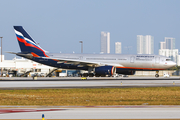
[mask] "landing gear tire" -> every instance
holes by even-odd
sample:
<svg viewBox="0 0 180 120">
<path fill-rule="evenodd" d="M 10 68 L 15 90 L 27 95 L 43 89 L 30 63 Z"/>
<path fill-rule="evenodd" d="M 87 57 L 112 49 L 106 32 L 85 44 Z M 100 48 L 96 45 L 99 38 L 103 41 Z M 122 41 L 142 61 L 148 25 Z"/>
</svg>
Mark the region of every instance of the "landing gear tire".
<svg viewBox="0 0 180 120">
<path fill-rule="evenodd" d="M 100 75 L 96 74 L 95 77 L 100 77 Z"/>
<path fill-rule="evenodd" d="M 93 73 L 89 73 L 88 76 L 90 77 L 94 77 L 94 74 Z"/>
<path fill-rule="evenodd" d="M 156 74 L 155 77 L 158 78 L 159 76 L 159 74 Z"/>
</svg>

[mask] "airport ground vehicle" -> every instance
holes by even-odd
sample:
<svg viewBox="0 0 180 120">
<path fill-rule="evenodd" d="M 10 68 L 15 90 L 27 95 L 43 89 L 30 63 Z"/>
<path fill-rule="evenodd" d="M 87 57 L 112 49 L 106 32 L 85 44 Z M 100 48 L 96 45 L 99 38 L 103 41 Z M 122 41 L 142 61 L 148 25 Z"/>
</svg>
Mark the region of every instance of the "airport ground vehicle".
<svg viewBox="0 0 180 120">
<path fill-rule="evenodd" d="M 81 77 L 81 80 L 86 80 L 88 78 L 84 77 Z"/>
<path fill-rule="evenodd" d="M 164 73 L 163 77 L 168 77 L 169 78 L 170 77 L 169 74 L 165 73 Z"/>
<path fill-rule="evenodd" d="M 131 75 L 135 74 L 135 71 L 156 71 L 163 70 L 167 69 L 176 65 L 176 63 L 172 61 L 168 58 L 164 56 L 154 55 L 130 55 L 108 54 L 71 54 L 53 53 L 49 53 L 42 49 L 29 35 L 23 28 L 22 26 L 14 26 L 15 33 L 20 46 L 21 52 L 16 53 L 14 52 L 8 52 L 35 61 L 39 63 L 47 65 L 58 68 L 71 69 L 85 70 L 88 71 L 88 75 L 92 74 L 92 73 L 96 76 L 111 76 L 117 73 L 118 74 Z M 156 77 L 160 77 L 159 76 L 157 71 Z"/>
</svg>

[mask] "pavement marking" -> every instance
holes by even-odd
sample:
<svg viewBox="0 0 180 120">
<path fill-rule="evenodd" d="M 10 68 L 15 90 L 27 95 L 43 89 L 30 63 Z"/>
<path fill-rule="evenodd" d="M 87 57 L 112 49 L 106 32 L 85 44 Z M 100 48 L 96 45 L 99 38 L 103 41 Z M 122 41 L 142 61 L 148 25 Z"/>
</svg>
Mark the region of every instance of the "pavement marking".
<svg viewBox="0 0 180 120">
<path fill-rule="evenodd" d="M 11 113 L 25 112 L 37 112 L 50 111 L 54 111 L 67 110 L 65 109 L 0 109 L 0 114 Z"/>
</svg>

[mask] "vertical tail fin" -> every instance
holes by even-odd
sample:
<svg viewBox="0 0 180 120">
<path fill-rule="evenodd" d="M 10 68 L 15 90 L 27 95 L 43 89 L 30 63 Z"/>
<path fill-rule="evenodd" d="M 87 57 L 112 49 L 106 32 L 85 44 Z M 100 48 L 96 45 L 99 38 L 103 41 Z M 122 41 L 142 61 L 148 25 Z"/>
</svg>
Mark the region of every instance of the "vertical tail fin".
<svg viewBox="0 0 180 120">
<path fill-rule="evenodd" d="M 15 33 L 18 41 L 19 43 L 20 48 L 22 53 L 30 53 L 35 57 L 41 56 L 45 57 L 49 57 L 45 54 L 45 50 L 42 49 L 30 36 L 23 28 L 22 26 L 14 26 Z"/>
</svg>

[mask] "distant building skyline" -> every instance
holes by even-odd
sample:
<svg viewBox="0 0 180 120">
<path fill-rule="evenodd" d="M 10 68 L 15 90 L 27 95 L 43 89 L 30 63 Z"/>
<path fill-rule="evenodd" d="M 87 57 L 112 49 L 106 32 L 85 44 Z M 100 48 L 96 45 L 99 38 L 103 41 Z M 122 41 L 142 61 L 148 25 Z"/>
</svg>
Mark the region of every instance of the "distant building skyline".
<svg viewBox="0 0 180 120">
<path fill-rule="evenodd" d="M 104 53 L 110 53 L 110 32 L 106 32 L 102 31 L 101 34 L 101 51 L 99 52 Z"/>
<path fill-rule="evenodd" d="M 154 37 L 150 35 L 142 36 L 144 35 L 137 35 L 137 54 L 154 54 Z"/>
<path fill-rule="evenodd" d="M 175 38 L 169 37 L 165 37 L 165 41 L 164 42 L 160 42 L 160 49 L 175 49 Z"/>
<path fill-rule="evenodd" d="M 115 42 L 115 53 L 117 54 L 121 54 L 122 52 L 121 42 Z"/>
</svg>

